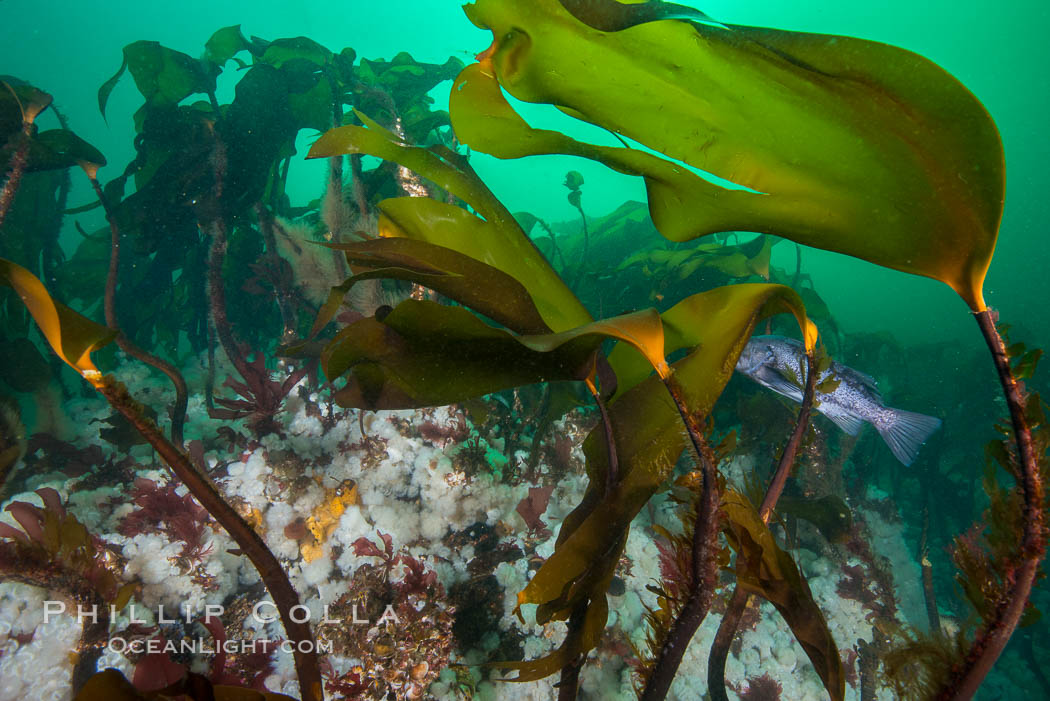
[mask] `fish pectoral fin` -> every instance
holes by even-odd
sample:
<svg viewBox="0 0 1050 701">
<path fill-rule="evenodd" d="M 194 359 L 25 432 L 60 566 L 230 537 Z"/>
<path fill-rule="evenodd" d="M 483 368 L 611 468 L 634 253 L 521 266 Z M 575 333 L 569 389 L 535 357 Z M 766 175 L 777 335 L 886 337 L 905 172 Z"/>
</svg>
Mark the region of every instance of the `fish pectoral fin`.
<svg viewBox="0 0 1050 701">
<path fill-rule="evenodd" d="M 754 373 L 754 379 L 763 385 L 776 392 L 789 398 L 798 403 L 801 403 L 803 396 L 802 388 L 796 384 L 791 382 L 775 369 L 768 366 L 762 366 Z"/>
<path fill-rule="evenodd" d="M 832 411 L 825 411 L 825 405 L 821 405 L 816 409 L 826 416 L 848 435 L 853 436 L 857 435 L 863 426 L 864 421 L 856 416 L 839 411 L 832 407 L 828 407 Z"/>
</svg>

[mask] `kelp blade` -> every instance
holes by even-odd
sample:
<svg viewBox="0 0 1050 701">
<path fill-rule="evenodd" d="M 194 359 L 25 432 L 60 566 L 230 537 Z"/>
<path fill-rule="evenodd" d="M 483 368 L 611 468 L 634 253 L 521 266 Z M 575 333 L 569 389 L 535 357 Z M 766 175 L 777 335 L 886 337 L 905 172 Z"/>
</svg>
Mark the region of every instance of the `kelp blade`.
<svg viewBox="0 0 1050 701">
<path fill-rule="evenodd" d="M 845 675 L 837 647 L 821 611 L 813 598 L 811 590 L 790 555 L 778 546 L 768 527 L 761 519 L 756 508 L 739 492 L 727 490 L 723 496 L 722 508 L 726 521 L 724 529 L 731 544 L 737 552 L 736 574 L 738 583 L 745 589 L 770 601 L 785 620 L 816 669 L 833 701 L 841 701 L 845 694 Z"/>
<path fill-rule="evenodd" d="M 390 237 L 406 237 L 446 247 L 497 268 L 520 282 L 527 290 L 548 326 L 555 331 L 565 331 L 591 321 L 590 315 L 553 269 L 510 214 L 473 172 L 429 150 L 400 142 L 396 136 L 360 114 L 369 127 L 344 127 L 327 132 L 310 150 L 310 157 L 330 156 L 345 153 L 363 153 L 392 161 L 411 169 L 470 204 L 481 216 L 476 216 L 461 207 L 427 198 L 409 197 L 388 199 L 381 202 L 380 235 Z"/>
<path fill-rule="evenodd" d="M 346 386 L 335 393 L 335 400 L 342 406 L 371 409 L 398 409 L 445 405 L 505 389 L 544 382 L 584 380 L 594 373 L 595 353 L 607 338 L 629 343 L 662 375 L 669 371 L 663 359 L 663 328 L 659 315 L 652 309 L 594 322 L 563 333 L 520 336 L 491 326 L 466 309 L 425 301 L 405 300 L 381 320 L 374 318 L 362 319 L 341 330 L 322 351 L 322 367 L 331 380 L 350 372 Z"/>
<path fill-rule="evenodd" d="M 510 332 L 490 326 L 468 310 L 427 301 L 405 300 L 380 321 L 374 318 L 362 319 L 341 330 L 322 352 L 322 366 L 330 380 L 350 372 L 346 386 L 333 395 L 341 406 L 372 409 L 397 409 L 445 405 L 505 389 L 548 381 L 585 379 L 593 365 L 593 354 L 605 337 L 594 333 L 562 338 L 564 342 L 546 352 L 530 349 Z"/>
<path fill-rule="evenodd" d="M 946 282 L 976 311 L 984 308 L 981 287 L 995 244 L 1005 191 L 1003 153 L 998 131 L 982 105 L 958 81 L 930 61 L 902 49 L 860 39 L 734 26 L 727 29 L 686 22 L 652 22 L 614 33 L 601 32 L 577 20 L 556 0 L 480 0 L 464 7 L 470 19 L 496 36 L 485 63 L 468 66 L 454 83 L 450 112 L 458 137 L 473 148 L 505 158 L 541 153 L 567 153 L 596 159 L 616 169 L 646 177 L 653 222 L 665 236 L 677 242 L 724 230 L 765 232 Z M 499 95 L 499 86 L 520 100 L 556 105 L 570 115 L 624 135 L 676 160 L 741 186 L 732 190 L 705 180 L 679 164 L 633 149 L 598 147 L 528 127 Z"/>
<path fill-rule="evenodd" d="M 570 628 L 570 633 L 562 644 L 548 655 L 532 660 L 493 662 L 486 666 L 517 670 L 518 676 L 504 681 L 526 682 L 538 680 L 562 671 L 567 666 L 580 656 L 595 648 L 600 642 L 608 615 L 608 602 L 606 594 L 617 563 L 626 543 L 626 532 L 620 539 L 614 542 L 615 557 L 606 558 L 604 568 L 593 580 L 590 588 L 585 594 L 586 608 L 579 626 Z"/>
<path fill-rule="evenodd" d="M 100 375 L 90 358 L 90 353 L 112 341 L 117 333 L 90 320 L 60 303 L 53 300 L 39 279 L 23 267 L 5 259 L 0 259 L 0 283 L 12 287 L 21 299 L 50 345 L 60 358 L 89 380 Z"/>
<path fill-rule="evenodd" d="M 591 316 L 515 222 L 498 223 L 481 219 L 460 207 L 426 198 L 394 198 L 380 202 L 380 233 L 385 236 L 402 236 L 447 247 L 494 267 L 512 276 L 525 287 L 548 327 L 555 331 L 565 331 L 592 320 Z"/>
<path fill-rule="evenodd" d="M 739 355 L 739 349 L 724 344 L 719 332 L 724 332 L 726 340 L 736 339 L 746 331 L 749 338 L 751 329 L 760 319 L 779 313 L 789 313 L 795 316 L 807 348 L 814 349 L 817 339 L 817 327 L 807 318 L 804 305 L 798 294 L 786 286 L 766 283 L 752 283 L 720 287 L 688 297 L 672 307 L 661 315 L 664 332 L 664 353 L 669 356 L 679 350 L 706 344 L 717 347 L 727 358 Z M 641 381 L 652 371 L 649 365 L 633 348 L 620 343 L 610 352 L 609 361 L 618 378 L 617 398 Z M 726 382 L 733 371 L 733 365 L 711 366 L 720 383 Z M 708 401 L 713 406 L 714 398 Z"/>
<path fill-rule="evenodd" d="M 331 157 L 347 154 L 362 154 L 369 155 L 401 165 L 427 178 L 445 190 L 471 205 L 485 220 L 494 221 L 512 218 L 510 214 L 474 173 L 432 150 L 408 144 L 360 111 L 356 113 L 365 126 L 344 126 L 327 131 L 312 145 L 307 158 Z"/>
<path fill-rule="evenodd" d="M 667 479 L 687 443 L 676 408 L 657 375 L 640 376 L 633 370 L 624 388 L 608 406 L 620 469 L 619 481 L 606 490 L 608 459 L 601 425 L 589 434 L 584 445 L 590 482 L 582 503 L 564 519 L 554 554 L 546 560 L 518 597 L 519 604 L 538 603 L 537 619 L 563 619 L 590 592 L 606 566 L 620 555 L 612 545 L 625 535 L 633 518 Z M 791 310 L 806 330 L 811 328 L 796 294 L 781 285 L 739 285 L 697 295 L 688 304 L 675 312 L 675 325 L 684 323 L 687 314 L 693 315 L 688 326 L 697 330 L 687 335 L 665 323 L 667 353 L 687 338 L 694 350 L 671 368 L 682 389 L 688 410 L 702 417 L 709 413 L 733 371 L 737 359 L 759 320 L 773 314 Z M 621 369 L 644 363 L 634 349 L 620 352 L 621 343 L 610 357 L 611 361 L 621 354 Z"/>
<path fill-rule="evenodd" d="M 347 243 L 321 244 L 343 252 L 354 275 L 333 289 L 318 315 L 307 338 L 312 339 L 337 315 L 346 294 L 355 283 L 368 279 L 394 279 L 412 282 L 433 290 L 490 318 L 516 332 L 530 334 L 550 332 L 526 288 L 514 278 L 500 270 L 454 250 L 419 240 L 401 237 L 393 237 Z"/>
</svg>

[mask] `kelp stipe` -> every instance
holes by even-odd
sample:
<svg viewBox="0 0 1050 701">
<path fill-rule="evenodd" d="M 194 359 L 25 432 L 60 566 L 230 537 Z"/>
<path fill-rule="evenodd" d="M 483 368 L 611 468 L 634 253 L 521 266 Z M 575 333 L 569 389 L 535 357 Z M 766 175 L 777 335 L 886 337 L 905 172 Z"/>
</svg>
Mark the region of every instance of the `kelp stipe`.
<svg viewBox="0 0 1050 701">
<path fill-rule="evenodd" d="M 188 387 L 180 371 L 173 365 L 133 343 L 122 331 L 117 319 L 116 300 L 121 243 L 122 237 L 115 214 L 97 178 L 97 171 L 101 164 L 82 161 L 79 164 L 89 180 L 104 211 L 111 233 L 111 250 L 103 306 L 107 326 L 116 332 L 115 341 L 120 348 L 130 356 L 157 369 L 165 375 L 174 385 L 176 396 L 171 412 L 171 430 L 172 442 L 181 449 L 183 445 L 183 433 L 188 403 Z"/>
<path fill-rule="evenodd" d="M 2 226 L 13 201 L 27 164 L 35 120 L 52 102 L 52 96 L 29 86 L 24 86 L 21 96 L 7 81 L 0 81 L 0 89 L 4 103 L 12 99 L 21 115 L 21 129 L 18 133 L 15 149 L 6 168 L 7 175 L 0 193 L 0 228 Z M 0 102 L 0 109 L 10 107 Z M 4 134 L 5 140 L 8 135 Z"/>
<path fill-rule="evenodd" d="M 103 306 L 107 325 L 114 329 L 119 329 L 116 319 L 115 298 L 121 236 L 115 215 L 97 179 L 98 168 L 106 164 L 106 159 L 95 149 L 66 128 L 65 117 L 58 117 L 63 129 L 39 133 L 35 132 L 35 118 L 50 106 L 52 97 L 40 90 L 21 83 L 17 89 L 5 81 L 1 85 L 9 94 L 0 93 L 0 110 L 12 111 L 16 105 L 23 117 L 23 131 L 14 141 L 17 145 L 11 156 L 8 176 L 0 197 L 0 228 L 14 199 L 24 171 L 28 168 L 35 171 L 65 169 L 75 165 L 81 168 L 89 180 L 104 210 L 111 232 L 111 251 Z M 182 446 L 182 425 L 184 421 L 188 394 L 185 382 L 176 368 L 134 344 L 119 330 L 116 342 L 128 354 L 156 368 L 169 377 L 176 389 L 176 401 L 172 411 L 172 435 L 176 444 Z M 10 104 L 9 99 L 14 99 L 15 105 Z M 49 273 L 45 264 L 44 272 Z"/>
<path fill-rule="evenodd" d="M 646 637 L 646 651 L 636 650 L 635 654 L 641 661 L 634 676 L 636 681 L 635 688 L 640 697 L 649 689 L 665 687 L 674 674 L 675 668 L 665 662 L 666 656 L 662 654 L 665 649 L 684 649 L 681 639 L 668 645 L 672 631 L 687 643 L 692 633 L 691 626 L 679 623 L 688 599 L 702 595 L 701 587 L 712 589 L 711 584 L 697 580 L 696 571 L 693 566 L 695 526 L 700 494 L 695 485 L 700 476 L 694 472 L 677 479 L 670 498 L 677 506 L 681 515 L 683 534 L 674 534 L 659 526 L 653 527 L 657 535 L 656 545 L 660 553 L 659 566 L 660 580 L 648 586 L 656 596 L 656 606 L 647 609 L 645 620 L 648 627 Z M 719 557 L 722 567 L 729 563 L 728 552 Z M 656 669 L 656 664 L 662 662 L 663 670 Z"/>
<path fill-rule="evenodd" d="M 0 80 L 0 161 L 3 165 L 4 183 L 0 191 L 0 227 L 4 224 L 25 173 L 29 172 L 64 169 L 82 162 L 105 164 L 105 159 L 99 151 L 65 127 L 65 119 L 56 113 L 62 128 L 39 132 L 35 120 L 53 104 L 51 95 L 31 85 L 7 76 L 8 80 Z"/>
<path fill-rule="evenodd" d="M 821 366 L 814 358 L 814 352 L 806 355 L 806 378 L 803 396 L 795 426 L 783 450 L 758 512 L 762 521 L 768 524 L 793 468 L 798 450 L 808 426 L 813 406 L 816 382 Z M 714 701 L 728 701 L 725 689 L 724 674 L 730 646 L 750 599 L 750 593 L 738 584 L 733 591 L 713 642 L 707 665 L 709 693 Z M 833 660 L 825 659 L 827 670 L 834 669 Z M 844 689 L 844 679 L 834 690 Z M 831 361 L 823 354 L 820 359 L 826 363 Z M 839 676 L 843 674 L 839 663 L 837 671 Z"/>
<path fill-rule="evenodd" d="M 695 632 L 707 615 L 716 592 L 721 551 L 718 540 L 724 516 L 720 508 L 723 504 L 723 489 L 717 469 L 719 459 L 709 446 L 697 418 L 686 406 L 681 388 L 673 377 L 664 380 L 685 424 L 695 452 L 697 475 L 692 486 L 696 493 L 695 501 L 690 504 L 691 514 L 686 518 L 692 527 L 685 532 L 689 534 L 688 575 L 686 590 L 679 606 L 672 608 L 673 618 L 658 650 L 652 650 L 656 657 L 639 698 L 644 700 L 663 698 L 669 689 L 678 667 Z"/>
<path fill-rule="evenodd" d="M 283 568 L 258 534 L 219 493 L 209 479 L 194 466 L 187 456 L 165 437 L 123 385 L 98 370 L 89 354 L 112 340 L 116 332 L 100 326 L 53 300 L 37 278 L 20 266 L 0 258 L 0 282 L 15 288 L 54 351 L 86 380 L 141 433 L 198 501 L 227 531 L 252 562 L 273 598 L 288 636 L 296 642 L 294 656 L 303 701 L 319 701 L 323 697 L 320 669 L 309 624 L 296 622 L 290 612 L 300 601 Z"/>
<path fill-rule="evenodd" d="M 582 206 L 582 192 L 581 187 L 584 183 L 583 175 L 576 171 L 569 171 L 565 177 L 564 185 L 569 191 L 567 199 L 570 204 L 577 209 L 580 215 L 583 238 L 582 254 L 580 258 L 579 265 L 574 275 L 575 279 L 571 287 L 578 288 L 589 254 L 589 234 L 588 221 Z M 553 262 L 553 256 L 549 259 Z"/>
<path fill-rule="evenodd" d="M 1010 411 L 1010 425 L 997 427 L 1006 438 L 989 444 L 987 451 L 990 465 L 985 478 L 985 489 L 992 503 L 988 513 L 987 551 L 972 533 L 956 538 L 953 557 L 960 570 L 959 581 L 968 599 L 980 615 L 982 622 L 963 657 L 952 664 L 950 676 L 933 697 L 939 701 L 972 698 L 1018 626 L 1023 625 L 1025 614 L 1040 615 L 1028 602 L 1046 550 L 1045 516 L 1046 510 L 1045 482 L 1050 474 L 1050 431 L 1039 395 L 1027 392 L 1018 377 L 1030 376 L 1042 351 L 1026 352 L 1023 344 L 1007 347 L 996 325 L 997 312 L 985 310 L 974 314 L 991 351 Z M 996 464 L 1013 477 L 1017 485 L 1012 491 L 998 485 L 995 475 Z"/>
</svg>

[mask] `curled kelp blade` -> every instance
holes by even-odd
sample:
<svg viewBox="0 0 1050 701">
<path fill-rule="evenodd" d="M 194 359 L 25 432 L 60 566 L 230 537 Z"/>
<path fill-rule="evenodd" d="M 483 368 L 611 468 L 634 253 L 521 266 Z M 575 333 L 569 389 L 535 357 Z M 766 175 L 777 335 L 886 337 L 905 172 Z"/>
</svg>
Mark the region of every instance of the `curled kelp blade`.
<svg viewBox="0 0 1050 701">
<path fill-rule="evenodd" d="M 797 640 L 810 659 L 833 701 L 842 701 L 845 691 L 845 674 L 834 639 L 805 579 L 801 575 L 792 557 L 779 546 L 755 507 L 740 493 L 728 488 L 723 495 L 721 508 L 725 518 L 724 533 L 737 554 L 735 571 L 739 586 L 770 601 L 788 624 Z"/>
<path fill-rule="evenodd" d="M 405 300 L 381 320 L 373 317 L 360 320 L 341 330 L 323 350 L 321 360 L 325 373 L 331 380 L 350 372 L 345 387 L 335 392 L 334 399 L 342 406 L 372 409 L 398 409 L 445 405 L 509 388 L 549 381 L 585 379 L 592 369 L 594 352 L 605 338 L 597 334 L 569 339 L 552 352 L 537 352 L 524 345 L 510 332 L 490 326 L 468 310 L 427 301 Z"/>
<path fill-rule="evenodd" d="M 106 158 L 95 148 L 68 129 L 55 129 L 40 132 L 34 136 L 31 142 L 27 171 L 33 172 L 66 168 L 85 163 L 100 166 L 106 165 Z"/>
<path fill-rule="evenodd" d="M 21 131 L 26 123 L 33 123 L 38 115 L 50 106 L 53 99 L 51 95 L 13 76 L 0 74 L 0 145 L 5 144 L 14 136 Z"/>
<path fill-rule="evenodd" d="M 518 333 L 544 333 L 550 331 L 524 286 L 514 278 L 500 270 L 454 250 L 416 239 L 393 237 L 356 242 L 320 245 L 343 251 L 353 275 L 331 291 L 328 299 L 320 310 L 307 339 L 311 340 L 337 315 L 344 297 L 355 283 L 368 279 L 395 279 L 420 284 L 474 310 Z M 297 344 L 285 350 L 293 355 L 306 344 Z"/>
<path fill-rule="evenodd" d="M 677 409 L 658 375 L 636 370 L 646 362 L 633 350 L 620 350 L 620 343 L 610 356 L 622 387 L 608 407 L 620 472 L 617 482 L 607 488 L 608 457 L 603 429 L 600 425 L 587 436 L 584 445 L 590 482 L 582 503 L 564 519 L 555 552 L 547 559 L 518 597 L 519 604 L 535 603 L 551 619 L 564 618 L 591 590 L 599 572 L 617 553 L 609 546 L 628 530 L 631 520 L 666 481 L 687 443 Z M 796 293 L 781 285 L 736 285 L 693 296 L 685 305 L 663 314 L 666 354 L 678 348 L 694 347 L 686 357 L 670 366 L 690 413 L 706 417 L 729 380 L 738 357 L 757 323 L 767 316 L 788 311 L 796 315 L 810 344 L 815 343 L 815 328 L 809 323 Z"/>
<path fill-rule="evenodd" d="M 142 40 L 124 46 L 122 64 L 115 74 L 99 87 L 98 104 L 104 119 L 109 97 L 125 71 L 130 71 L 138 90 L 148 104 L 156 106 L 174 106 L 194 93 L 205 93 L 215 90 L 215 74 L 207 70 L 203 62 L 187 54 L 164 47 L 159 42 Z"/>
<path fill-rule="evenodd" d="M 349 373 L 346 386 L 333 395 L 341 406 L 372 409 L 398 409 L 444 405 L 506 389 L 543 382 L 584 380 L 593 374 L 596 350 L 609 338 L 629 343 L 663 375 L 669 371 L 663 359 L 663 330 L 659 315 L 652 309 L 594 322 L 566 332 L 520 336 L 491 326 L 466 309 L 428 301 L 406 300 L 384 317 L 362 319 L 341 330 L 324 349 L 321 356 L 322 368 L 331 380 Z"/>
<path fill-rule="evenodd" d="M 468 203 L 484 218 L 491 221 L 513 219 L 510 214 L 470 168 L 445 156 L 440 152 L 407 143 L 360 111 L 354 111 L 365 126 L 345 126 L 329 130 L 314 143 L 309 152 L 307 158 L 329 157 L 350 154 L 360 154 L 369 155 L 401 165 L 427 178 L 448 192 Z"/>
<path fill-rule="evenodd" d="M 241 25 L 237 24 L 219 29 L 206 41 L 203 60 L 214 66 L 216 70 L 221 70 L 229 60 L 233 60 L 237 53 L 250 50 L 251 46 L 250 42 L 246 39 L 241 31 Z"/>
<path fill-rule="evenodd" d="M 63 129 L 55 129 L 36 133 L 29 137 L 29 144 L 25 172 L 36 172 L 68 168 L 83 163 L 105 165 L 106 159 L 98 150 L 69 130 Z M 8 140 L 5 144 L 0 135 L 0 163 L 8 163 L 17 146 L 17 139 Z"/>
<path fill-rule="evenodd" d="M 984 309 L 981 287 L 995 244 L 1004 196 L 1003 151 L 997 128 L 981 104 L 965 87 L 932 62 L 902 49 L 853 38 L 731 26 L 731 31 L 692 22 L 650 22 L 613 33 L 601 32 L 577 20 L 556 0 L 480 0 L 464 7 L 470 19 L 497 37 L 482 63 L 466 67 L 452 87 L 450 114 L 461 142 L 504 159 L 540 153 L 568 153 L 598 160 L 620 171 L 646 177 L 652 219 L 663 235 L 678 242 L 718 231 L 738 230 L 768 233 L 946 282 L 975 310 Z M 686 166 L 633 149 L 606 148 L 578 142 L 556 132 L 531 129 L 502 98 L 500 87 L 520 100 L 556 105 L 568 114 L 637 141 L 666 156 L 735 184 L 739 189 L 724 188 L 695 174 Z"/>
<path fill-rule="evenodd" d="M 6 168 L 12 156 L 22 144 L 19 134 L 25 127 L 26 123 L 33 123 L 37 115 L 51 104 L 52 98 L 49 94 L 11 76 L 0 75 L 0 162 Z M 23 137 L 29 139 L 25 172 L 33 172 L 66 168 L 84 162 L 105 165 L 106 160 L 99 151 L 68 129 L 54 129 L 41 132 L 26 132 Z"/>
<path fill-rule="evenodd" d="M 380 233 L 387 236 L 402 236 L 446 247 L 503 271 L 520 282 L 539 311 L 546 325 L 554 331 L 564 331 L 591 321 L 591 316 L 513 219 L 502 223 L 482 219 L 460 207 L 426 198 L 398 198 L 381 201 Z"/>
<path fill-rule="evenodd" d="M 117 333 L 90 320 L 60 303 L 53 300 L 39 279 L 23 267 L 5 259 L 0 259 L 0 284 L 12 287 L 22 301 L 56 354 L 89 381 L 100 377 L 100 373 L 91 360 L 90 353 L 112 341 Z"/>
<path fill-rule="evenodd" d="M 549 264 L 511 215 L 466 164 L 453 160 L 452 155 L 407 144 L 365 116 L 359 114 L 366 127 L 349 126 L 329 131 L 310 149 L 310 158 L 355 153 L 367 154 L 397 163 L 416 172 L 471 205 L 480 217 L 460 207 L 426 198 L 392 198 L 380 203 L 380 234 L 389 237 L 406 237 L 446 247 L 499 269 L 517 280 L 527 289 L 549 328 L 564 331 L 591 321 L 590 315 Z"/>
</svg>

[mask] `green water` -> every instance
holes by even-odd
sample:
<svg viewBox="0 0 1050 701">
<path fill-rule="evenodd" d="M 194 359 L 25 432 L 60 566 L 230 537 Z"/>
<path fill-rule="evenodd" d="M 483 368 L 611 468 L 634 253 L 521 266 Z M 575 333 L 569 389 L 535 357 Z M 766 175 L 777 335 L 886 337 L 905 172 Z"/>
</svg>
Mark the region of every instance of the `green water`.
<svg viewBox="0 0 1050 701">
<path fill-rule="evenodd" d="M 305 35 L 333 49 L 351 45 L 362 57 L 387 58 L 404 49 L 420 61 L 444 61 L 450 54 L 465 60 L 487 46 L 491 37 L 465 20 L 456 1 L 412 0 L 390 3 L 305 2 L 294 9 L 290 3 L 242 2 L 129 3 L 112 1 L 101 4 L 55 1 L 6 0 L 0 8 L 3 71 L 45 87 L 72 118 L 74 129 L 106 155 L 112 165 L 100 171 L 103 179 L 116 175 L 132 155 L 129 115 L 141 102 L 130 80 L 122 81 L 111 98 L 106 125 L 96 103 L 97 87 L 119 67 L 121 46 L 144 37 L 194 55 L 216 28 L 240 23 L 245 33 L 270 38 Z M 713 2 L 702 5 L 707 14 L 733 23 L 862 37 L 905 47 L 936 61 L 967 85 L 985 104 L 1002 133 L 1007 161 L 1006 209 L 996 255 L 985 288 L 986 301 L 1010 319 L 1029 328 L 1033 339 L 1050 338 L 1050 278 L 1044 244 L 1050 204 L 1046 194 L 1050 145 L 1046 125 L 1050 96 L 1047 77 L 1050 7 L 1039 1 L 931 2 Z M 822 252 L 807 252 L 806 264 L 846 330 L 887 329 L 903 340 L 963 343 L 977 347 L 981 342 L 961 302 L 941 285 Z M 637 179 L 617 176 L 593 163 L 561 157 L 546 157 L 504 164 L 479 154 L 473 165 L 512 211 L 527 210 L 556 222 L 576 215 L 565 201 L 560 174 L 573 167 L 587 177 L 587 204 L 593 212 L 609 211 L 626 198 L 643 199 L 645 193 Z M 292 192 L 307 200 L 316 196 L 316 180 L 305 167 Z M 566 123 L 541 108 L 524 112 L 536 126 Z M 782 245 L 776 252 L 792 265 L 794 253 Z M 515 186 L 526 179 L 529 188 Z"/>
</svg>

